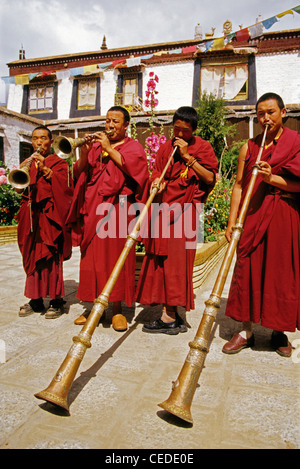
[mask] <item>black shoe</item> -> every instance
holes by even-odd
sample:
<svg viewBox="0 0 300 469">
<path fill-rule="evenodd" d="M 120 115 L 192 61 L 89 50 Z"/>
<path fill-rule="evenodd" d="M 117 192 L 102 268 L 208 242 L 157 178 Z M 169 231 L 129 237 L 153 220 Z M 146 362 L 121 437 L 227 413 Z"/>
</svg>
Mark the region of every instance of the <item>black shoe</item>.
<svg viewBox="0 0 300 469">
<path fill-rule="evenodd" d="M 182 333 L 187 332 L 187 327 L 183 319 L 179 316 L 177 312 L 176 313 L 176 319 L 178 326 L 180 330 L 179 332 Z"/>
<path fill-rule="evenodd" d="M 160 319 L 158 319 L 149 324 L 145 324 L 142 329 L 144 332 L 151 333 L 163 333 L 171 335 L 177 335 L 180 331 L 180 327 L 177 321 L 178 320 L 173 321 L 169 323 L 164 322 Z"/>
</svg>

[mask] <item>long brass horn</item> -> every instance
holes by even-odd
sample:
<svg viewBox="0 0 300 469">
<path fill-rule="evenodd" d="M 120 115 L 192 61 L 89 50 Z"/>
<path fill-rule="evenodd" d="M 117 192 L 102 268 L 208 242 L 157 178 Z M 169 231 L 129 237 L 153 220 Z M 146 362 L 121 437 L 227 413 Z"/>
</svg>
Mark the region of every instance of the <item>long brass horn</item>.
<svg viewBox="0 0 300 469">
<path fill-rule="evenodd" d="M 189 343 L 190 349 L 183 366 L 177 379 L 173 384 L 171 393 L 168 399 L 159 405 L 163 409 L 185 421 L 192 424 L 191 406 L 193 398 L 204 363 L 206 356 L 209 351 L 208 343 L 210 338 L 212 327 L 216 318 L 220 305 L 221 296 L 235 251 L 242 232 L 245 219 L 259 168 L 258 164 L 261 158 L 268 126 L 266 126 L 263 136 L 258 156 L 253 168 L 251 177 L 236 225 L 234 226 L 232 236 L 221 265 L 219 272 L 209 299 L 205 303 L 206 307 L 203 313 L 201 321 L 193 341 Z"/>
<path fill-rule="evenodd" d="M 30 160 L 30 161 L 20 168 L 17 168 L 10 171 L 8 175 L 8 182 L 16 189 L 25 189 L 30 183 L 30 178 L 29 174 L 31 165 L 33 161 L 34 160 Z M 42 147 L 38 147 L 35 151 L 35 152 L 40 153 L 42 152 Z"/>
<path fill-rule="evenodd" d="M 159 189 L 162 180 L 172 160 L 177 148 L 175 147 L 158 181 L 153 187 L 146 203 L 138 218 L 132 231 L 127 237 L 125 245 L 101 294 L 94 300 L 94 304 L 86 322 L 77 336 L 73 337 L 73 344 L 49 386 L 44 390 L 36 394 L 35 397 L 49 402 L 69 411 L 68 398 L 68 394 L 79 367 L 87 348 L 91 348 L 91 338 L 105 309 L 107 308 L 109 297 L 123 267 L 129 252 L 136 242 L 142 223 L 155 196 Z"/>
<path fill-rule="evenodd" d="M 76 148 L 81 146 L 87 142 L 89 140 L 86 138 L 74 138 L 76 139 L 69 137 L 59 136 L 54 139 L 52 147 L 56 155 L 63 159 L 68 159 L 68 158 L 73 156 Z M 113 131 L 103 131 L 107 135 L 109 136 L 112 132 Z M 93 133 L 89 136 L 93 137 Z"/>
<path fill-rule="evenodd" d="M 82 145 L 86 142 L 86 138 L 78 138 L 74 139 L 70 137 L 59 136 L 55 138 L 52 146 L 54 151 L 56 155 L 63 159 L 67 159 L 73 155 L 76 148 Z"/>
</svg>

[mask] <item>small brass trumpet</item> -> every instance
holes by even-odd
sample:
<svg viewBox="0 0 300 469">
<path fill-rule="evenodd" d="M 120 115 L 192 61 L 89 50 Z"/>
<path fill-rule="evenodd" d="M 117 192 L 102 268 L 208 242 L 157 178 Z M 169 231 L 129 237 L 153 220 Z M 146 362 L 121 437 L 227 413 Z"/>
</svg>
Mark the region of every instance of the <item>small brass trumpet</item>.
<svg viewBox="0 0 300 469">
<path fill-rule="evenodd" d="M 25 189 L 30 183 L 30 179 L 29 174 L 31 165 L 33 161 L 32 159 L 31 161 L 27 162 L 22 168 L 16 169 L 11 170 L 8 175 L 8 180 L 11 185 L 16 189 Z M 35 150 L 35 152 L 40 153 L 42 153 L 42 149 L 43 148 L 39 147 Z"/>
<path fill-rule="evenodd" d="M 81 146 L 87 142 L 89 138 L 76 138 L 74 139 L 70 137 L 59 136 L 55 138 L 52 146 L 54 151 L 56 155 L 63 159 L 67 159 L 70 157 L 72 157 L 76 148 Z M 114 130 L 104 131 L 107 136 L 110 136 Z M 94 134 L 90 134 L 90 137 L 94 137 L 95 139 Z"/>
</svg>

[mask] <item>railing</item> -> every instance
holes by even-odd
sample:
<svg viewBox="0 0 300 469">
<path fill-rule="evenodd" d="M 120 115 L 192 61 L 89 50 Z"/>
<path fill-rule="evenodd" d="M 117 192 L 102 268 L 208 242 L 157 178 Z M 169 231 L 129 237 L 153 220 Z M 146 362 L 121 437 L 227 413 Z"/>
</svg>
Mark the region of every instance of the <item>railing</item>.
<svg viewBox="0 0 300 469">
<path fill-rule="evenodd" d="M 142 106 L 143 102 L 141 98 L 134 93 L 116 93 L 115 96 L 115 105 L 120 105 L 125 107 L 129 107 L 133 110 L 142 110 L 143 108 Z"/>
</svg>

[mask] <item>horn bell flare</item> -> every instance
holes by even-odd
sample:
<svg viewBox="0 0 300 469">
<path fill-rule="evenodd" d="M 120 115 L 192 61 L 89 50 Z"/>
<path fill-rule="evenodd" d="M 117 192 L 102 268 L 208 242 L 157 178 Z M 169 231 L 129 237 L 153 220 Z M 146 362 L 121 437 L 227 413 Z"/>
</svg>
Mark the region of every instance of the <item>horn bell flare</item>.
<svg viewBox="0 0 300 469">
<path fill-rule="evenodd" d="M 8 182 L 15 188 L 19 189 L 23 189 L 27 187 L 30 183 L 29 172 L 28 170 L 25 166 L 24 168 L 11 170 L 9 173 L 8 178 Z"/>
<path fill-rule="evenodd" d="M 57 395 L 50 392 L 46 389 L 38 393 L 34 394 L 34 396 L 38 399 L 44 400 L 64 409 L 69 412 L 69 406 L 67 400 L 67 399 Z"/>
<path fill-rule="evenodd" d="M 158 404 L 158 406 L 170 413 L 183 420 L 193 425 L 193 421 L 191 413 L 189 409 L 178 405 L 177 404 L 172 402 L 173 401 L 169 399 L 160 404 Z"/>
</svg>

